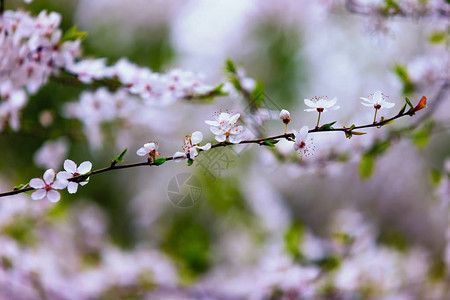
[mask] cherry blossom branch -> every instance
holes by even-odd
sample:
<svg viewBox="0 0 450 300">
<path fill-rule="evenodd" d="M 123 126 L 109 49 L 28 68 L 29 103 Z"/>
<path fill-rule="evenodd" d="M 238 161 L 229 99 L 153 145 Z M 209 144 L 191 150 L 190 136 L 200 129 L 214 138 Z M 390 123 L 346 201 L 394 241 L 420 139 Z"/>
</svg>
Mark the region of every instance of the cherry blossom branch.
<svg viewBox="0 0 450 300">
<path fill-rule="evenodd" d="M 407 116 L 413 116 L 417 111 L 426 107 L 426 99 L 424 96 L 417 106 L 413 107 L 412 104 L 408 111 L 405 110 L 406 104 L 397 115 L 388 119 L 384 119 L 378 122 L 357 126 L 333 128 L 331 125 L 335 122 L 308 130 L 308 133 L 331 132 L 331 131 L 342 132 L 346 133 L 346 137 L 350 137 L 353 135 L 360 135 L 365 133 L 353 131 L 356 130 L 375 127 L 379 128 L 391 123 L 395 120 Z M 117 165 L 118 160 L 113 160 L 109 166 L 86 173 L 87 174 L 77 175 L 67 179 L 69 181 L 79 183 L 84 181 L 94 175 L 111 171 L 138 167 L 147 166 L 158 166 L 168 161 L 174 160 L 174 156 L 168 156 L 166 157 L 162 157 L 150 159 L 150 158 L 146 161 L 134 163 Z M 278 135 L 256 139 L 244 140 L 237 143 L 232 143 L 228 141 L 219 142 L 211 146 L 211 149 L 214 148 L 238 145 L 243 144 L 257 144 L 261 146 L 272 146 L 277 141 L 281 139 L 285 139 L 290 141 L 294 141 L 295 133 L 287 133 Z M 35 189 L 26 185 L 20 188 L 17 188 L 6 192 L 0 193 L 0 197 L 5 197 L 31 191 Z M 203 150 L 199 149 L 201 153 Z"/>
</svg>

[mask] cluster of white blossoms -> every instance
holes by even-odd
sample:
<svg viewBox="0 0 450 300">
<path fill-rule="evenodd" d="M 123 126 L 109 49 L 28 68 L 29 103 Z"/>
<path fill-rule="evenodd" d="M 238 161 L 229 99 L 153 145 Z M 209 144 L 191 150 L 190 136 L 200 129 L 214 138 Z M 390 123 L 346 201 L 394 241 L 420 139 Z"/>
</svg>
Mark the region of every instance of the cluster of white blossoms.
<svg viewBox="0 0 450 300">
<path fill-rule="evenodd" d="M 46 170 L 42 178 L 34 178 L 30 180 L 29 185 L 30 187 L 36 189 L 31 195 L 31 199 L 36 200 L 46 199 L 52 202 L 58 202 L 60 199 L 60 193 L 56 190 L 61 190 L 67 188 L 69 193 L 76 193 L 79 185 L 83 186 L 87 184 L 89 180 L 89 177 L 80 182 L 74 181 L 68 181 L 72 178 L 82 175 L 88 174 L 92 168 L 92 163 L 88 161 L 83 162 L 77 167 L 76 163 L 67 159 L 64 163 L 64 167 L 65 171 L 61 171 L 56 174 L 53 169 Z"/>
<path fill-rule="evenodd" d="M 226 112 L 219 112 L 214 115 L 215 120 L 206 120 L 205 123 L 211 126 L 210 131 L 215 135 L 215 139 L 219 142 L 225 142 L 228 138 L 230 142 L 236 144 L 242 142 L 242 134 L 244 130 L 243 126 L 238 125 L 237 122 L 241 114 L 234 114 Z"/>
<path fill-rule="evenodd" d="M 61 19 L 59 13 L 42 11 L 36 18 L 23 11 L 5 11 L 0 20 L 0 88 L 1 92 L 0 109 L 0 130 L 2 130 L 7 122 L 13 130 L 19 130 L 19 112 L 26 105 L 27 99 L 26 93 L 35 94 L 41 86 L 47 82 L 50 76 L 60 68 L 64 68 L 73 63 L 79 53 L 80 41 L 62 41 L 62 31 L 58 29 Z"/>
<path fill-rule="evenodd" d="M 354 10 L 354 11 L 366 14 L 372 14 L 376 15 L 381 14 L 388 14 L 408 16 L 412 17 L 421 16 L 438 16 L 445 17 L 450 15 L 450 6 L 447 0 L 429 0 L 425 1 L 419 0 L 395 1 L 365 0 L 353 0 L 348 2 L 348 6 Z"/>
</svg>

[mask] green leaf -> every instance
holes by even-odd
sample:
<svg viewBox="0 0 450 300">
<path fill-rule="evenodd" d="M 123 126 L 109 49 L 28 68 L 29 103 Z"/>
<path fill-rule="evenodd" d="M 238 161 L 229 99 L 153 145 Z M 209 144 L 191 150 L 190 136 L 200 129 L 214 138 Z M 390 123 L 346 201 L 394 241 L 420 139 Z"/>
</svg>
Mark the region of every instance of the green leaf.
<svg viewBox="0 0 450 300">
<path fill-rule="evenodd" d="M 429 36 L 429 41 L 434 44 L 442 43 L 445 42 L 447 35 L 445 31 L 437 31 L 433 33 Z"/>
<path fill-rule="evenodd" d="M 19 185 L 14 187 L 13 190 L 20 190 L 25 188 L 28 187 L 29 184 L 27 183 L 25 184 L 21 184 Z"/>
<path fill-rule="evenodd" d="M 352 134 L 355 135 L 364 135 L 367 133 L 365 132 L 352 131 Z"/>
<path fill-rule="evenodd" d="M 300 259 L 302 255 L 300 251 L 300 243 L 302 240 L 304 233 L 304 226 L 301 222 L 297 221 L 294 221 L 286 231 L 284 236 L 285 246 L 287 253 L 291 255 L 294 259 Z"/>
<path fill-rule="evenodd" d="M 223 91 L 222 89 L 224 85 L 222 82 L 221 84 L 220 84 L 211 91 L 212 94 L 214 94 L 214 96 L 224 96 L 228 95 L 228 93 Z"/>
<path fill-rule="evenodd" d="M 352 124 L 349 129 L 352 130 L 357 126 L 354 124 Z"/>
<path fill-rule="evenodd" d="M 408 94 L 414 91 L 415 87 L 412 81 L 411 81 L 406 68 L 404 66 L 397 64 L 395 67 L 395 72 L 403 84 L 403 92 L 404 94 Z"/>
<path fill-rule="evenodd" d="M 341 262 L 341 258 L 337 256 L 329 256 L 324 258 L 323 258 L 315 262 L 320 268 L 326 271 L 331 271 L 336 269 L 340 266 Z"/>
<path fill-rule="evenodd" d="M 87 32 L 78 31 L 75 25 L 74 25 L 66 31 L 60 41 L 61 44 L 67 41 L 69 41 L 82 40 L 86 38 L 87 34 Z"/>
<path fill-rule="evenodd" d="M 401 115 L 405 112 L 407 103 L 405 103 L 402 107 L 398 113 L 398 115 Z"/>
<path fill-rule="evenodd" d="M 425 130 L 422 129 L 415 132 L 412 139 L 413 143 L 420 149 L 424 148 L 428 143 L 429 139 L 429 133 Z"/>
<path fill-rule="evenodd" d="M 431 183 L 432 181 L 433 185 L 437 186 L 439 185 L 442 178 L 442 173 L 435 169 L 432 169 L 430 173 Z"/>
<path fill-rule="evenodd" d="M 265 89 L 263 84 L 261 81 L 257 81 L 255 87 L 251 93 L 251 98 L 254 103 L 259 104 L 263 102 L 264 100 L 264 95 Z"/>
<path fill-rule="evenodd" d="M 322 129 L 328 130 L 332 130 L 335 129 L 331 126 L 333 125 L 338 121 L 335 121 L 330 123 L 324 124 L 319 128 Z"/>
<path fill-rule="evenodd" d="M 189 166 L 193 165 L 194 161 L 195 160 L 189 159 L 187 161 L 187 165 Z"/>
<path fill-rule="evenodd" d="M 367 153 L 363 155 L 360 162 L 359 167 L 360 174 L 363 179 L 367 179 L 370 178 L 374 171 L 375 165 L 375 160 L 373 155 Z"/>
<path fill-rule="evenodd" d="M 124 157 L 127 152 L 128 148 L 127 148 L 124 150 L 112 160 L 109 162 L 114 165 L 116 164 L 124 161 Z"/>
<path fill-rule="evenodd" d="M 271 147 L 275 147 L 275 144 L 279 142 L 279 140 L 271 139 L 273 140 L 267 140 L 263 141 L 263 145 L 265 145 Z"/>
<path fill-rule="evenodd" d="M 228 73 L 237 74 L 237 69 L 234 63 L 231 59 L 227 58 L 225 64 L 225 68 Z"/>
<path fill-rule="evenodd" d="M 163 164 L 165 163 L 167 159 L 164 157 L 163 157 L 156 159 L 154 162 L 154 164 L 158 166 Z"/>
<path fill-rule="evenodd" d="M 352 137 L 352 131 L 345 131 L 345 134 L 346 138 L 351 139 Z"/>
<path fill-rule="evenodd" d="M 405 97 L 405 100 L 408 105 L 411 109 L 414 109 L 414 107 L 411 102 L 409 98 L 407 97 Z"/>
</svg>

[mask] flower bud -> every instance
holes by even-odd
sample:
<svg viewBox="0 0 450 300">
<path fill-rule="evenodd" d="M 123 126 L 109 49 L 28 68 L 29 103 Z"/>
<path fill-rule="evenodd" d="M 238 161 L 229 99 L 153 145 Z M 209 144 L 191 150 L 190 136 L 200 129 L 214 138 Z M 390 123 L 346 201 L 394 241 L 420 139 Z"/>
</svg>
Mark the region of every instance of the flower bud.
<svg viewBox="0 0 450 300">
<path fill-rule="evenodd" d="M 282 109 L 279 115 L 279 117 L 283 122 L 283 123 L 287 125 L 290 121 L 291 120 L 290 115 L 290 113 L 286 110 Z"/>
<path fill-rule="evenodd" d="M 422 109 L 427 108 L 427 100 L 426 96 L 422 96 L 421 100 L 419 102 L 416 107 L 414 107 L 413 111 L 416 112 Z"/>
</svg>

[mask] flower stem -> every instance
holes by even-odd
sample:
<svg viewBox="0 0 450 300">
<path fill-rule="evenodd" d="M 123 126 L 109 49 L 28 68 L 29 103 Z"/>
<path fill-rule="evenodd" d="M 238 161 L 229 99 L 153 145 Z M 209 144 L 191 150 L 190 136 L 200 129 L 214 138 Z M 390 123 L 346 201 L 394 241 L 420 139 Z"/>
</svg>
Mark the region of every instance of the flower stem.
<svg viewBox="0 0 450 300">
<path fill-rule="evenodd" d="M 376 120 L 377 114 L 378 109 L 375 109 L 374 121 L 373 122 L 374 124 L 378 122 Z"/>
<path fill-rule="evenodd" d="M 284 133 L 285 134 L 287 134 L 287 124 L 285 124 Z"/>
<path fill-rule="evenodd" d="M 319 128 L 319 124 L 321 115 L 321 112 L 319 112 L 319 114 L 317 122 L 316 128 Z"/>
</svg>

